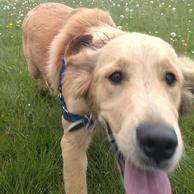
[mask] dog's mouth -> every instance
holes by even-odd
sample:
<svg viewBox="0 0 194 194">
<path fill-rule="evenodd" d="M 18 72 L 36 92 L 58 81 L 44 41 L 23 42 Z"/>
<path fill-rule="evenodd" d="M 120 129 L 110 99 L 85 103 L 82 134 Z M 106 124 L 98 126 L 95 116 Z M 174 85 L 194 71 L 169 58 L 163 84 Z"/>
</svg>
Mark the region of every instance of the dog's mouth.
<svg viewBox="0 0 194 194">
<path fill-rule="evenodd" d="M 167 175 L 164 171 L 154 169 L 150 170 L 140 168 L 127 161 L 124 161 L 124 164 L 120 166 L 123 173 L 124 185 L 126 193 L 127 194 L 171 194 L 171 189 L 170 182 Z"/>
<path fill-rule="evenodd" d="M 126 194 L 172 194 L 170 182 L 166 172 L 158 169 L 157 168 L 153 168 L 145 169 L 141 167 L 139 167 L 131 162 L 125 159 L 120 151 L 119 151 L 111 129 L 108 123 L 106 121 L 106 127 L 109 140 L 111 144 L 112 149 L 117 159 L 123 179 L 124 186 Z"/>
</svg>

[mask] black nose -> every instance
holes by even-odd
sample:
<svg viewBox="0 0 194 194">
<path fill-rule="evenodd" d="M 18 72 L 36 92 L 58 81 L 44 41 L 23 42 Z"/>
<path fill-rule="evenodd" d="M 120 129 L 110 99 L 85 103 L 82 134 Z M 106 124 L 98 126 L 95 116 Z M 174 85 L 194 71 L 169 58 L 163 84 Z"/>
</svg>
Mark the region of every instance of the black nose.
<svg viewBox="0 0 194 194">
<path fill-rule="evenodd" d="M 136 135 L 137 133 L 137 140 L 139 144 L 140 148 L 147 157 L 150 158 L 157 163 L 159 163 L 164 160 L 167 159 L 171 158 L 174 153 L 178 143 L 176 134 L 173 128 L 167 124 L 161 123 L 144 122 L 137 127 Z"/>
</svg>

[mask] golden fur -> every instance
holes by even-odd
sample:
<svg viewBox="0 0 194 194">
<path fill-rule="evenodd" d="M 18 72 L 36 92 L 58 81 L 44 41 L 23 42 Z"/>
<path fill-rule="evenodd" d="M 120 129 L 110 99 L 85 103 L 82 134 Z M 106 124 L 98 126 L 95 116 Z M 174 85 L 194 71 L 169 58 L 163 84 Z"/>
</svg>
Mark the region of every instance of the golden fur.
<svg viewBox="0 0 194 194">
<path fill-rule="evenodd" d="M 176 153 L 165 170 L 169 170 L 175 167 L 182 154 L 182 140 L 178 123 L 178 111 L 183 114 L 191 111 L 194 88 L 194 64 L 191 59 L 184 57 L 178 57 L 173 48 L 166 42 L 158 38 L 138 33 L 128 33 L 117 29 L 111 17 L 107 12 L 97 9 L 73 9 L 64 5 L 55 3 L 46 3 L 38 6 L 30 11 L 24 20 L 22 28 L 23 34 L 23 48 L 30 74 L 38 81 L 41 88 L 46 90 L 49 84 L 53 90 L 57 91 L 61 66 L 61 58 L 64 57 L 67 65 L 67 68 L 63 82 L 63 92 L 69 111 L 75 114 L 88 114 L 92 113 L 102 124 L 107 120 L 110 124 L 120 150 L 126 158 L 140 166 L 143 166 L 139 160 L 139 156 L 136 149 L 137 145 L 134 135 L 134 130 L 140 122 L 147 120 L 165 122 L 172 125 L 178 137 L 178 147 Z M 86 151 L 90 141 L 91 134 L 84 128 L 70 134 L 66 130 L 70 124 L 62 119 L 64 130 L 64 135 L 61 141 L 63 160 L 63 170 L 66 194 L 87 194 L 86 176 L 87 162 Z M 108 78 L 114 71 L 121 71 L 125 73 L 125 79 L 120 87 L 113 85 Z M 168 71 L 173 72 L 177 80 L 176 85 L 172 87 L 167 86 L 163 79 L 163 75 Z"/>
</svg>

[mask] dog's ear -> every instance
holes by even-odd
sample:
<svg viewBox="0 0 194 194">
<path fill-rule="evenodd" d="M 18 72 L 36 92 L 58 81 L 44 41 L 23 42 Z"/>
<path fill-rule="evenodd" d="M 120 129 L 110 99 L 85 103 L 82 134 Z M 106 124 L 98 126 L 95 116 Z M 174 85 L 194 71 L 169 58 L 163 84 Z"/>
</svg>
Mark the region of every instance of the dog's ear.
<svg viewBox="0 0 194 194">
<path fill-rule="evenodd" d="M 180 62 L 184 78 L 184 83 L 182 91 L 181 100 L 181 105 L 180 103 L 179 111 L 180 115 L 188 114 L 192 112 L 193 111 L 194 89 L 194 63 L 190 58 L 184 57 L 180 57 Z"/>
<path fill-rule="evenodd" d="M 67 69 L 65 73 L 64 86 L 68 91 L 68 93 L 70 93 L 76 98 L 81 98 L 85 96 L 86 95 L 90 85 L 93 76 L 93 72 L 97 60 L 98 52 L 97 50 L 87 49 L 83 51 L 76 54 L 72 54 L 78 51 L 79 47 L 75 48 L 74 47 L 71 51 L 71 56 L 68 57 L 67 64 Z M 76 45 L 77 44 L 73 45 L 76 46 Z"/>
<path fill-rule="evenodd" d="M 92 35 L 88 34 L 86 34 L 80 35 L 74 38 L 67 43 L 66 44 L 63 42 L 67 41 L 67 37 L 66 37 L 61 33 L 59 33 L 55 38 L 50 47 L 49 54 L 49 59 L 47 69 L 47 76 L 48 76 L 51 88 L 57 93 L 59 82 L 60 71 L 62 67 L 62 58 L 64 57 L 66 65 L 68 60 L 71 56 L 73 56 L 79 54 L 84 48 L 88 48 L 91 46 L 92 42 Z"/>
<path fill-rule="evenodd" d="M 67 46 L 65 52 L 65 56 L 66 58 L 72 55 L 74 55 L 80 52 L 83 48 L 87 48 L 92 46 L 92 39 L 93 39 L 92 35 L 88 34 L 86 34 L 78 36 L 71 40 L 69 44 Z"/>
<path fill-rule="evenodd" d="M 67 104 L 70 109 L 71 110 L 75 111 L 80 114 L 88 114 L 89 110 L 87 96 L 93 77 L 93 73 L 98 56 L 98 50 L 94 50 L 89 48 L 90 46 L 90 38 L 92 37 L 86 36 L 85 37 L 81 37 L 77 38 L 72 43 L 67 49 L 68 56 L 66 62 L 67 67 L 65 73 L 63 84 L 63 94 L 66 100 Z"/>
<path fill-rule="evenodd" d="M 84 34 L 86 35 L 81 35 L 71 40 L 67 47 L 65 51 L 65 58 L 67 59 L 66 64 L 67 62 L 67 69 L 65 73 L 64 86 L 72 95 L 76 98 L 80 98 L 84 96 L 86 94 L 90 84 L 92 76 L 93 69 L 95 65 L 95 54 L 97 51 L 93 48 L 92 41 L 93 37 L 89 34 Z"/>
</svg>

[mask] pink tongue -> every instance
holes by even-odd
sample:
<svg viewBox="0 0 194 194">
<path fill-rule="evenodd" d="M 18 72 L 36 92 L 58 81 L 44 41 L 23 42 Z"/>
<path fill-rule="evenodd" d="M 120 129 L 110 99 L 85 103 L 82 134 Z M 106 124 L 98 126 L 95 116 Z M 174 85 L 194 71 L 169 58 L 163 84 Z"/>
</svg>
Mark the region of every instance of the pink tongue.
<svg viewBox="0 0 194 194">
<path fill-rule="evenodd" d="M 167 175 L 165 172 L 157 170 L 144 170 L 136 167 L 130 163 L 125 162 L 124 173 L 124 185 L 126 193 L 127 194 L 171 194 L 171 188 L 169 180 Z"/>
</svg>

